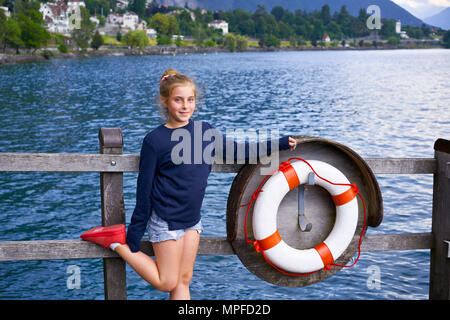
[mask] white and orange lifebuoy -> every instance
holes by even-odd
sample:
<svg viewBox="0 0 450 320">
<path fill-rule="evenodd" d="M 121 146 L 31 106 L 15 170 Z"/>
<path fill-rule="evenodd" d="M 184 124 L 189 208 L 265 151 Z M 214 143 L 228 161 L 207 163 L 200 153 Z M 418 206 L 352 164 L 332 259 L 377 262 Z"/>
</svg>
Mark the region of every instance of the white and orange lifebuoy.
<svg viewBox="0 0 450 320">
<path fill-rule="evenodd" d="M 255 204 L 252 222 L 256 244 L 268 260 L 285 271 L 297 273 L 310 273 L 331 266 L 335 260 L 339 258 L 352 241 L 358 222 L 358 204 L 355 191 L 344 174 L 330 164 L 317 160 L 284 162 L 279 171 L 272 175 L 263 186 Z M 320 244 L 313 248 L 300 250 L 287 245 L 282 239 L 277 229 L 277 211 L 282 200 L 289 191 L 308 181 L 308 175 L 312 172 L 316 172 L 316 177 L 314 183 L 326 189 L 330 194 L 336 206 L 336 218 L 334 226 L 327 238 Z"/>
</svg>

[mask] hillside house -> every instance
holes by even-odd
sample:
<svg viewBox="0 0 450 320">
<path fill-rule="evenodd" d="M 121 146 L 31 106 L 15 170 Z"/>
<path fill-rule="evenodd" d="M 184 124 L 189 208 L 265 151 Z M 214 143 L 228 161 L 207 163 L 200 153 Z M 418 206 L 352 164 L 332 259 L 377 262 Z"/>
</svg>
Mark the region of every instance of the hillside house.
<svg viewBox="0 0 450 320">
<path fill-rule="evenodd" d="M 123 17 L 120 15 L 114 13 L 110 13 L 107 17 L 106 19 L 106 23 L 114 25 L 122 25 L 123 23 Z"/>
<path fill-rule="evenodd" d="M 220 20 L 214 20 L 209 23 L 208 22 L 208 27 L 211 27 L 215 29 L 220 29 L 222 30 L 222 34 L 224 35 L 228 33 L 228 24 L 226 21 Z"/>
<path fill-rule="evenodd" d="M 136 13 L 132 12 L 126 12 L 123 16 L 123 20 L 122 27 L 124 28 L 128 28 L 133 31 L 136 30 L 139 23 L 139 17 Z"/>
<path fill-rule="evenodd" d="M 11 16 L 11 12 L 10 14 L 8 7 L 0 6 L 0 10 L 3 10 L 6 17 L 7 18 L 9 18 Z"/>
<path fill-rule="evenodd" d="M 50 32 L 56 32 L 64 34 L 68 36 L 75 23 L 74 18 L 71 19 L 70 16 L 79 12 L 79 7 L 85 7 L 84 1 L 80 0 L 69 0 L 67 4 L 63 1 L 50 2 L 44 3 L 40 3 L 40 7 L 39 11 L 43 14 L 43 19 L 47 25 L 47 30 Z"/>
</svg>

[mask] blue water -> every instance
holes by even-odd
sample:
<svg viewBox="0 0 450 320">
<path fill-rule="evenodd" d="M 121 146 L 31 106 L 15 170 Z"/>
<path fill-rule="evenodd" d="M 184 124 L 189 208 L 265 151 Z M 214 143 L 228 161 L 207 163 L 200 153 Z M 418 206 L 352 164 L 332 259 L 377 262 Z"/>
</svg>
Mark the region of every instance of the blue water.
<svg viewBox="0 0 450 320">
<path fill-rule="evenodd" d="M 138 153 L 143 136 L 162 121 L 155 99 L 159 77 L 166 68 L 174 68 L 195 78 L 202 94 L 200 110 L 194 118 L 208 121 L 221 130 L 240 128 L 277 128 L 281 134 L 318 136 L 345 144 L 364 157 L 433 157 L 433 143 L 438 138 L 450 138 L 450 51 L 442 49 L 407 50 L 242 53 L 224 53 L 208 55 L 124 57 L 61 60 L 0 66 L 0 152 L 93 153 L 98 153 L 98 131 L 100 127 L 121 127 L 124 135 L 124 153 Z M 247 271 L 236 256 L 197 256 L 190 295 L 194 299 L 427 299 L 429 279 L 429 250 L 406 251 L 362 253 L 356 266 L 341 271 L 324 282 L 301 288 L 279 287 L 266 283 Z M 0 202 L 1 212 L 0 241 L 64 239 L 75 239 L 87 228 L 101 223 L 99 173 L 20 173 L 0 172 Z M 104 299 L 102 259 L 0 262 L 0 299 Z M 431 228 L 432 175 L 377 175 L 384 198 L 385 217 L 380 227 L 368 230 L 369 234 L 382 233 L 429 232 Z M 206 237 L 226 237 L 225 211 L 228 192 L 235 174 L 211 173 L 202 209 Z M 168 295 L 153 289 L 127 266 L 128 299 L 167 299 Z M 127 224 L 134 208 L 137 173 L 125 173 L 124 190 Z M 81 283 L 80 289 L 70 289 L 68 267 L 73 265 L 79 267 Z M 373 286 L 370 270 L 379 270 L 380 286 Z"/>
</svg>

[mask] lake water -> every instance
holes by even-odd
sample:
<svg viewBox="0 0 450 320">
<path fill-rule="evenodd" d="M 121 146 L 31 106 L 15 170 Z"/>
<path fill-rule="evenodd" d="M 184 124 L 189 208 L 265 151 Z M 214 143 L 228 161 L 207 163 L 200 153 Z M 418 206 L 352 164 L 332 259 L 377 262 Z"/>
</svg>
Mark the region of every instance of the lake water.
<svg viewBox="0 0 450 320">
<path fill-rule="evenodd" d="M 221 130 L 240 128 L 277 128 L 281 134 L 318 136 L 345 144 L 364 157 L 434 157 L 433 143 L 438 138 L 450 139 L 450 50 L 438 49 L 405 50 L 241 53 L 226 53 L 203 55 L 124 57 L 61 60 L 0 66 L 0 152 L 91 153 L 98 153 L 98 131 L 100 127 L 121 127 L 124 137 L 124 153 L 139 153 L 143 136 L 162 121 L 155 100 L 159 77 L 166 68 L 174 68 L 193 77 L 197 82 L 202 94 L 201 109 L 194 118 L 208 121 Z M 191 288 L 192 299 L 427 299 L 429 279 L 429 250 L 363 252 L 356 266 L 341 271 L 324 282 L 301 288 L 279 287 L 266 283 L 247 271 L 236 256 L 198 256 Z M 0 172 L 0 198 L 1 214 L 0 241 L 66 239 L 76 239 L 86 229 L 101 223 L 99 173 L 21 173 Z M 102 259 L 0 262 L 0 299 L 104 299 Z M 432 175 L 377 175 L 384 200 L 385 215 L 381 227 L 368 229 L 368 234 L 382 233 L 429 232 L 431 228 Z M 226 237 L 225 212 L 228 192 L 235 174 L 211 173 L 202 209 L 206 237 Z M 157 292 L 127 266 L 128 299 L 167 299 L 167 293 Z M 127 224 L 134 208 L 137 173 L 125 173 L 124 190 Z M 80 269 L 81 287 L 74 290 L 67 286 L 68 268 L 73 265 Z M 371 270 L 379 270 L 380 286 L 372 286 Z"/>
</svg>

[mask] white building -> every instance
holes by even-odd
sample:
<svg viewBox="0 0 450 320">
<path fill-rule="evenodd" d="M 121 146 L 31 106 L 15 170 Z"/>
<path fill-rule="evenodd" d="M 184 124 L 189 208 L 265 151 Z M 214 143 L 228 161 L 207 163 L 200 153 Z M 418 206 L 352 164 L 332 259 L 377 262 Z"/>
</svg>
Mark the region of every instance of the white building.
<svg viewBox="0 0 450 320">
<path fill-rule="evenodd" d="M 395 30 L 398 35 L 401 31 L 401 21 L 396 21 L 396 25 Z"/>
<path fill-rule="evenodd" d="M 222 29 L 222 34 L 224 35 L 228 33 L 228 24 L 226 21 L 220 20 L 214 20 L 209 23 L 208 22 L 208 27 L 211 27 L 215 29 Z"/>
<path fill-rule="evenodd" d="M 89 20 L 96 24 L 97 25 L 101 24 L 100 23 L 99 19 L 97 17 L 93 16 L 89 17 Z"/>
<path fill-rule="evenodd" d="M 8 7 L 6 7 L 0 6 L 0 10 L 3 10 L 6 17 L 7 18 L 9 18 L 11 16 L 11 12 L 10 14 Z"/>
<path fill-rule="evenodd" d="M 322 38 L 322 41 L 328 43 L 330 42 L 330 38 L 328 34 L 325 33 Z"/>
<path fill-rule="evenodd" d="M 145 20 L 141 20 L 137 25 L 136 29 L 139 30 L 146 30 L 147 28 L 147 22 Z"/>
<path fill-rule="evenodd" d="M 146 33 L 149 38 L 157 38 L 157 31 L 155 29 L 149 28 L 151 29 L 146 29 Z"/>
<path fill-rule="evenodd" d="M 67 3 L 67 13 L 69 17 L 72 15 L 76 14 L 80 15 L 80 7 L 86 7 L 84 1 L 80 0 L 69 0 Z M 81 19 L 81 16 L 79 16 L 79 19 Z M 73 18 L 72 19 L 73 21 Z"/>
<path fill-rule="evenodd" d="M 118 25 L 116 24 L 122 25 L 123 23 L 123 17 L 120 15 L 113 13 L 111 13 L 107 16 L 106 21 L 109 24 Z"/>
<path fill-rule="evenodd" d="M 396 23 L 396 33 L 401 35 L 399 36 L 402 38 L 407 39 L 409 38 L 406 32 L 405 31 L 401 31 L 401 22 L 399 19 Z"/>
<path fill-rule="evenodd" d="M 144 20 L 139 21 L 139 16 L 133 12 L 127 12 L 122 16 L 116 13 L 111 13 L 106 17 L 106 21 L 105 26 L 101 29 L 107 34 L 115 34 L 121 29 L 127 29 L 131 31 L 138 30 L 147 30 L 147 22 Z M 127 32 L 127 30 L 123 30 L 120 32 Z"/>
<path fill-rule="evenodd" d="M 69 8 L 82 7 L 80 6 L 86 7 L 84 1 L 82 0 L 68 0 L 67 4 Z"/>
<path fill-rule="evenodd" d="M 85 3 L 81 0 L 69 0 L 67 4 L 60 0 L 54 3 L 50 2 L 44 3 L 40 3 L 40 7 L 39 11 L 43 14 L 43 19 L 47 25 L 47 30 L 50 32 L 56 32 L 64 34 L 69 35 L 72 28 L 76 23 L 76 18 L 74 17 L 70 18 L 70 16 L 79 13 L 79 7 L 85 7 Z"/>
<path fill-rule="evenodd" d="M 126 9 L 128 7 L 129 1 L 127 0 L 116 0 L 116 4 L 117 8 L 122 9 Z"/>
<path fill-rule="evenodd" d="M 135 31 L 137 27 L 139 22 L 139 18 L 137 14 L 133 12 L 126 12 L 123 16 L 123 20 L 122 27 L 124 28 L 128 28 L 133 31 L 134 29 Z"/>
<path fill-rule="evenodd" d="M 68 34 L 70 33 L 68 12 L 67 14 L 68 7 L 63 1 L 59 1 L 55 3 L 47 2 L 49 3 L 41 3 L 39 11 L 43 14 L 43 19 L 47 25 L 47 30 L 50 32 L 56 32 L 64 34 Z"/>
</svg>

